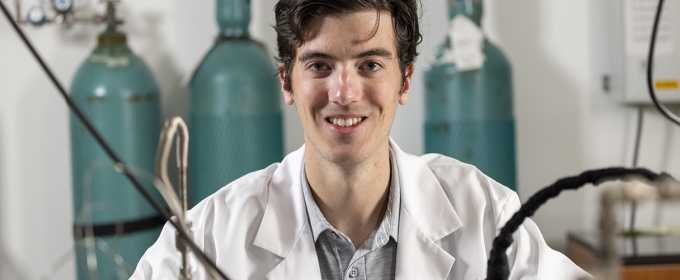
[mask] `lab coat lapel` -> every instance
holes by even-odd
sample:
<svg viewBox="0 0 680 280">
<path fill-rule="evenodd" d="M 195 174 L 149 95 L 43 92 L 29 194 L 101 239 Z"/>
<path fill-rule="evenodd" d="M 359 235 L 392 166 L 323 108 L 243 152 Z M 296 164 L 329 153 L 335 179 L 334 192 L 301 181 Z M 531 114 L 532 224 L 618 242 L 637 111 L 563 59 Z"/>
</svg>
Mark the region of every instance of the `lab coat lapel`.
<svg viewBox="0 0 680 280">
<path fill-rule="evenodd" d="M 320 272 L 311 230 L 308 224 L 308 219 L 304 201 L 301 181 L 301 170 L 304 154 L 304 146 L 287 156 L 273 175 L 270 184 L 267 204 L 263 218 L 254 241 L 255 245 L 276 255 L 282 261 L 268 273 L 267 279 L 320 279 Z"/>
<path fill-rule="evenodd" d="M 305 224 L 302 234 L 291 250 L 279 264 L 271 271 L 267 274 L 266 279 L 321 279 L 321 275 L 312 235 L 309 225 Z"/>
<path fill-rule="evenodd" d="M 390 144 L 395 154 L 400 182 L 401 198 L 401 208 L 399 220 L 399 228 L 396 269 L 396 279 L 446 279 L 456 259 L 439 246 L 437 241 L 463 226 L 460 220 L 437 179 L 426 164 L 418 157 L 404 153 L 390 138 Z"/>
</svg>

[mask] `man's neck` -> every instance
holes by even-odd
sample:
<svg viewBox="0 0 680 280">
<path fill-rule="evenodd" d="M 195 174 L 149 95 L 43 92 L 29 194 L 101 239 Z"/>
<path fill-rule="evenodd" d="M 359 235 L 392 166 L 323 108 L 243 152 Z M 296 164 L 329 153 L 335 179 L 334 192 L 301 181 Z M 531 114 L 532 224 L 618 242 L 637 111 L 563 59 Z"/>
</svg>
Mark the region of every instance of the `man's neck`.
<svg viewBox="0 0 680 280">
<path fill-rule="evenodd" d="M 362 163 L 349 167 L 336 165 L 312 155 L 305 155 L 305 172 L 314 199 L 320 210 L 326 219 L 333 227 L 342 232 L 350 238 L 357 249 L 365 240 L 380 224 L 384 216 L 388 202 L 389 189 L 391 178 L 391 173 L 389 145 L 372 157 Z"/>
</svg>

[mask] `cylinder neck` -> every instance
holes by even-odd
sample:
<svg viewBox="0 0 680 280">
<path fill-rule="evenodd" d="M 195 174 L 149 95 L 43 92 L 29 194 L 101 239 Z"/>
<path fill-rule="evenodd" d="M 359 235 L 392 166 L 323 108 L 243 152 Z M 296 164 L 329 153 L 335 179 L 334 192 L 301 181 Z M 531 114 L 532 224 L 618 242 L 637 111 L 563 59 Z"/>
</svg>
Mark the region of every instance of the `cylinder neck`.
<svg viewBox="0 0 680 280">
<path fill-rule="evenodd" d="M 127 40 L 125 34 L 118 32 L 114 29 L 109 29 L 99 35 L 98 39 L 98 43 L 100 46 L 105 45 L 126 45 Z"/>
<path fill-rule="evenodd" d="M 104 21 L 106 24 L 106 30 L 98 36 L 98 46 L 113 45 L 126 45 L 127 40 L 125 34 L 117 31 L 117 27 L 123 22 L 116 18 L 116 7 L 113 1 L 107 1 L 107 9 L 106 13 L 104 17 Z"/>
<path fill-rule="evenodd" d="M 479 26 L 481 26 L 481 19 L 483 11 L 483 7 L 482 0 L 448 0 L 449 15 L 449 19 L 452 19 L 458 15 L 463 15 L 469 18 L 473 21 Z"/>
<path fill-rule="evenodd" d="M 220 35 L 227 37 L 245 37 L 249 36 L 248 29 L 251 15 L 250 8 L 250 0 L 216 0 L 216 16 L 220 29 Z"/>
</svg>

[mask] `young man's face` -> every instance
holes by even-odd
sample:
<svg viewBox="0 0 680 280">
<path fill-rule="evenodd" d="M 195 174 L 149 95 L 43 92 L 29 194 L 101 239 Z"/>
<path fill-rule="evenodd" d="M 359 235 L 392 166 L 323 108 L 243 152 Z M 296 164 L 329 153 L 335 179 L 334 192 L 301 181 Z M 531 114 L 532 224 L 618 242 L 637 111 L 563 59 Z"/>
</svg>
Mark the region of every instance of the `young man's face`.
<svg viewBox="0 0 680 280">
<path fill-rule="evenodd" d="M 315 153 L 329 161 L 340 165 L 357 164 L 376 154 L 379 149 L 387 149 L 389 131 L 395 115 L 398 104 L 404 105 L 407 100 L 412 68 L 407 69 L 408 75 L 403 84 L 396 48 L 391 16 L 387 13 L 381 13 L 379 27 L 375 35 L 369 38 L 375 26 L 377 15 L 376 11 L 365 11 L 342 16 L 329 16 L 312 19 L 307 26 L 307 41 L 297 49 L 297 53 L 291 75 L 291 92 L 286 91 L 284 86 L 284 98 L 288 105 L 295 104 L 305 133 L 305 140 L 308 152 Z"/>
</svg>

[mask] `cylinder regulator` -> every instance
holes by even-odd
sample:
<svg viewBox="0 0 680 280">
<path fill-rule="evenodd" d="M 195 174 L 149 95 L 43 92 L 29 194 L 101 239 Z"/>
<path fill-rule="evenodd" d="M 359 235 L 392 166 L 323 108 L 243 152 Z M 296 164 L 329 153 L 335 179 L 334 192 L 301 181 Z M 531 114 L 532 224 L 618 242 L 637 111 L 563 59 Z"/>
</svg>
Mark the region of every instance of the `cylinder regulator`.
<svg viewBox="0 0 680 280">
<path fill-rule="evenodd" d="M 431 63 L 431 68 L 425 72 L 426 119 L 425 128 L 425 152 L 430 153 L 440 153 L 474 165 L 492 178 L 514 190 L 516 185 L 515 148 L 515 130 L 512 106 L 512 91 L 511 68 L 509 62 L 500 50 L 486 39 L 481 29 L 482 0 L 448 0 L 450 26 L 446 40 L 438 49 Z"/>
<path fill-rule="evenodd" d="M 214 45 L 194 73 L 190 82 L 191 99 L 190 120 L 189 128 L 192 139 L 190 143 L 190 180 L 192 203 L 194 205 L 230 182 L 248 173 L 265 167 L 283 158 L 283 135 L 280 102 L 281 91 L 273 61 L 266 51 L 263 45 L 251 39 L 248 30 L 250 19 L 250 0 L 216 0 L 216 15 L 220 29 L 220 33 Z"/>
<path fill-rule="evenodd" d="M 111 163 L 103 150 L 73 114 L 70 119 L 71 135 L 74 214 L 74 234 L 76 249 L 78 279 L 120 279 L 129 277 L 142 255 L 156 240 L 164 222 L 136 189 L 125 179 L 124 175 L 114 171 Z M 71 85 L 70 95 L 114 149 L 138 175 L 153 174 L 155 154 L 160 132 L 159 89 L 150 70 L 139 57 L 135 56 L 126 43 L 126 35 L 118 31 L 116 26 L 122 22 L 116 19 L 114 2 L 108 1 L 107 13 L 103 20 L 108 28 L 99 36 L 96 48 L 79 67 Z M 145 187 L 160 201 L 161 197 L 148 179 Z"/>
</svg>

